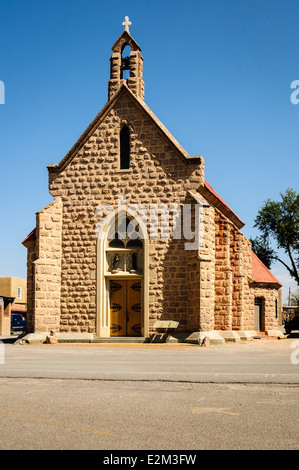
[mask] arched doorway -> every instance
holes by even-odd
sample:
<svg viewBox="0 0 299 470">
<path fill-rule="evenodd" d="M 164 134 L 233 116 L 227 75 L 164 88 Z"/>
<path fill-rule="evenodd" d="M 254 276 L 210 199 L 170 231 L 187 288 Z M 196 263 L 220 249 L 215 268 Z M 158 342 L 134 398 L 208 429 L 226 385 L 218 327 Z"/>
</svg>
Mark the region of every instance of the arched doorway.
<svg viewBox="0 0 299 470">
<path fill-rule="evenodd" d="M 97 255 L 97 336 L 102 337 L 125 336 L 133 337 L 138 336 L 144 337 L 148 335 L 148 244 L 145 226 L 138 220 L 140 236 L 135 240 L 129 232 L 130 222 L 133 217 L 121 211 L 115 217 L 114 213 L 107 217 L 107 221 L 98 240 Z"/>
</svg>

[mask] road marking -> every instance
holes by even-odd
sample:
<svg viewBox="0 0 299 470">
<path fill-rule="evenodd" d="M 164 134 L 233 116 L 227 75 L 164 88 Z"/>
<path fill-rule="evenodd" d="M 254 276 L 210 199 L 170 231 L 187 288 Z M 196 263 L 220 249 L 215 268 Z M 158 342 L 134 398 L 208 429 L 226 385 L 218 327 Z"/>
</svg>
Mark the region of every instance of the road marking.
<svg viewBox="0 0 299 470">
<path fill-rule="evenodd" d="M 0 413 L 14 416 L 27 419 L 30 420 L 58 426 L 75 430 L 87 432 L 95 434 L 98 434 L 111 437 L 118 437 L 118 436 L 108 433 L 101 431 L 88 428 L 80 427 L 78 427 L 64 423 L 46 419 L 20 413 L 7 410 L 0 409 Z"/>
<path fill-rule="evenodd" d="M 236 413 L 231 411 L 227 411 L 230 409 L 226 408 L 210 408 L 198 407 L 192 406 L 192 414 L 194 415 L 210 413 L 215 413 L 226 414 L 236 416 L 240 416 L 240 413 Z"/>
</svg>

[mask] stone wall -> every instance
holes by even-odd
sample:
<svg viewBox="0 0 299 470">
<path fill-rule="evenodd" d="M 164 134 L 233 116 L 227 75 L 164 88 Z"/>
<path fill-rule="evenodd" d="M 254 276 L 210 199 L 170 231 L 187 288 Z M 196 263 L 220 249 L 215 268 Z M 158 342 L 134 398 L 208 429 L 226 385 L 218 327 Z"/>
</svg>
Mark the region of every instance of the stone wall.
<svg viewBox="0 0 299 470">
<path fill-rule="evenodd" d="M 215 222 L 216 226 L 215 235 L 215 329 L 228 330 L 232 330 L 232 299 L 233 281 L 231 263 L 231 233 L 232 229 L 231 224 L 217 209 L 215 212 Z"/>
<path fill-rule="evenodd" d="M 243 245 L 242 254 L 243 265 L 244 281 L 244 291 L 243 325 L 242 330 L 254 330 L 254 294 L 252 288 L 250 287 L 253 280 L 252 275 L 252 264 L 251 245 L 249 241 L 243 236 L 242 245 Z"/>
<path fill-rule="evenodd" d="M 264 329 L 270 329 L 277 328 L 278 322 L 275 316 L 275 299 L 278 298 L 278 291 L 276 287 L 272 286 L 262 289 L 255 287 L 253 283 L 252 270 L 251 244 L 234 224 L 230 221 L 219 211 L 215 209 L 215 222 L 216 226 L 215 233 L 215 329 L 224 330 L 254 330 L 254 301 L 255 297 L 260 296 L 265 298 L 264 309 L 265 322 Z"/>
<path fill-rule="evenodd" d="M 241 330 L 243 326 L 244 295 L 244 278 L 245 276 L 243 272 L 243 251 L 242 234 L 234 228 L 231 230 L 230 245 L 230 250 L 231 254 L 230 259 L 230 263 L 232 271 L 232 330 Z"/>
<path fill-rule="evenodd" d="M 36 251 L 36 240 L 28 242 L 26 246 L 27 250 L 27 328 L 29 332 L 34 331 L 34 322 L 35 314 L 34 316 L 35 300 L 35 293 L 34 270 L 34 262 L 36 259 L 37 254 Z"/>
<path fill-rule="evenodd" d="M 53 202 L 37 213 L 36 218 L 36 243 L 35 247 L 31 249 L 29 256 L 33 258 L 36 257 L 35 261 L 29 261 L 29 268 L 33 265 L 33 277 L 30 281 L 34 286 L 34 298 L 29 301 L 34 305 L 30 320 L 34 325 L 34 332 L 41 332 L 53 330 L 59 331 L 60 315 L 60 298 L 61 276 L 61 256 L 62 248 L 61 244 L 62 226 L 62 202 L 60 198 L 56 198 Z"/>
<path fill-rule="evenodd" d="M 254 298 L 258 297 L 263 299 L 263 321 L 262 330 L 266 332 L 270 330 L 276 330 L 279 325 L 279 290 L 268 287 L 253 287 L 251 288 L 253 296 L 253 304 L 254 302 Z"/>
<path fill-rule="evenodd" d="M 190 331 L 208 331 L 214 328 L 215 289 L 215 213 L 213 208 L 201 197 L 194 201 L 202 205 L 202 226 L 200 222 L 201 238 L 201 242 L 198 250 L 194 250 L 187 251 L 187 277 L 189 290 L 188 301 L 188 326 Z M 195 228 L 195 221 L 193 212 L 193 231 Z M 189 200 L 190 205 L 193 202 Z"/>
</svg>

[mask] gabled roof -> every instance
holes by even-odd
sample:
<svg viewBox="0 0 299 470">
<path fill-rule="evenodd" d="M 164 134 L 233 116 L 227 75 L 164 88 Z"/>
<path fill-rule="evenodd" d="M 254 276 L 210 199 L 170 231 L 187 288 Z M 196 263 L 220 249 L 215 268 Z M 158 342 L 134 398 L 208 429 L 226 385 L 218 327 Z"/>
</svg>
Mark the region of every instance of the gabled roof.
<svg viewBox="0 0 299 470">
<path fill-rule="evenodd" d="M 253 251 L 252 252 L 252 268 L 253 282 L 259 284 L 269 284 L 277 287 L 278 288 L 282 287 L 282 285 L 266 266 L 263 263 Z"/>
<path fill-rule="evenodd" d="M 204 184 L 198 190 L 210 204 L 217 208 L 228 218 L 240 229 L 246 225 L 242 221 L 232 210 L 228 205 L 217 193 L 210 185 L 206 180 Z"/>
<path fill-rule="evenodd" d="M 70 150 L 60 162 L 59 164 L 49 165 L 47 166 L 49 172 L 60 172 L 69 164 L 75 155 L 88 140 L 95 130 L 104 119 L 113 107 L 115 103 L 123 93 L 126 93 L 147 116 L 151 121 L 166 138 L 171 146 L 178 152 L 186 163 L 200 163 L 203 158 L 201 155 L 195 156 L 190 156 L 180 144 L 176 140 L 145 103 L 134 95 L 132 91 L 124 84 L 120 88 L 106 104 Z"/>
</svg>

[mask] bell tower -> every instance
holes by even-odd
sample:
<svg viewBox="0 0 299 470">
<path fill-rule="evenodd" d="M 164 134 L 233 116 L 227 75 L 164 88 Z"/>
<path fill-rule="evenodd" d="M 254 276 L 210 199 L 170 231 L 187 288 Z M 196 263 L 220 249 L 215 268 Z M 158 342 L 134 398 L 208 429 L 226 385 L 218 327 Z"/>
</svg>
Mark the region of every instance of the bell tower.
<svg viewBox="0 0 299 470">
<path fill-rule="evenodd" d="M 141 55 L 141 49 L 134 39 L 130 36 L 129 27 L 131 24 L 128 17 L 125 17 L 125 22 L 122 24 L 126 27 L 124 31 L 115 43 L 112 48 L 113 53 L 110 59 L 111 64 L 110 69 L 110 77 L 108 89 L 108 99 L 110 100 L 120 87 L 125 83 L 128 87 L 139 99 L 144 100 L 143 64 L 143 58 Z M 127 49 L 131 49 L 129 55 L 126 54 Z"/>
</svg>

